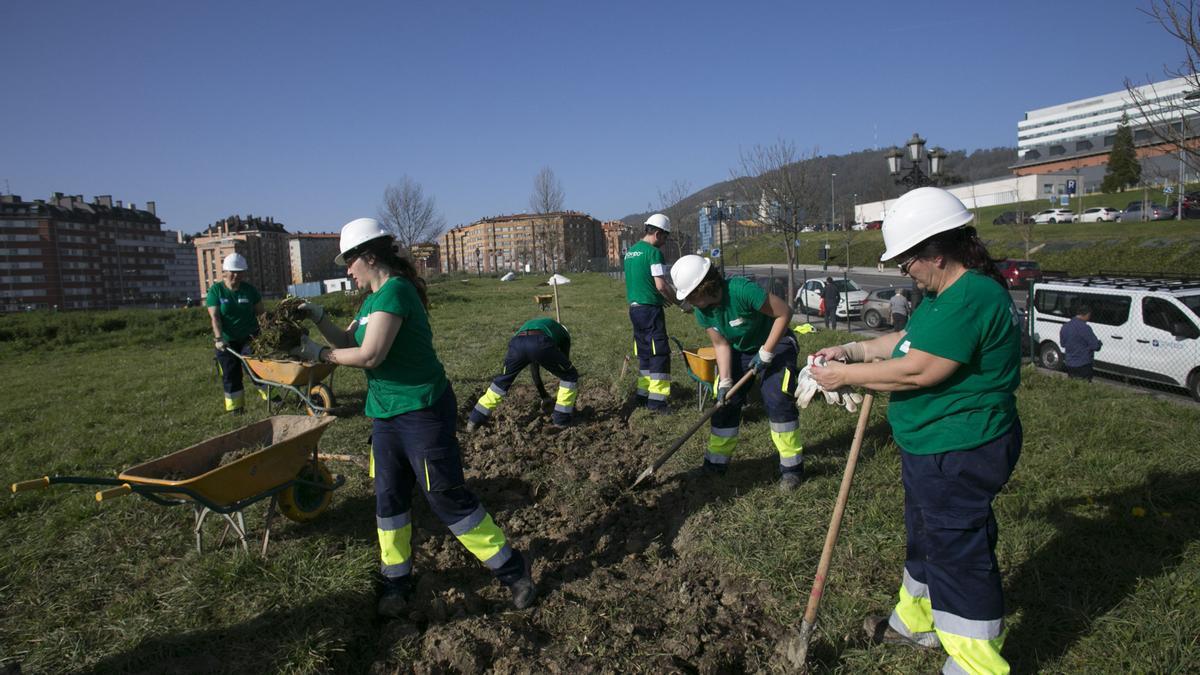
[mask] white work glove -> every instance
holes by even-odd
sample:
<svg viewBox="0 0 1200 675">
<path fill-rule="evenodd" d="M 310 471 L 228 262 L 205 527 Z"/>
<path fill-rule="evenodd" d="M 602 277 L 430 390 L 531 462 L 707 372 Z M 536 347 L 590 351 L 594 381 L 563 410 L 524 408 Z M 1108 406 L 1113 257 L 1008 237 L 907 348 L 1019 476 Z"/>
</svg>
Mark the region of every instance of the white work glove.
<svg viewBox="0 0 1200 675">
<path fill-rule="evenodd" d="M 223 352 L 226 348 L 226 343 L 220 338 L 214 338 L 214 348 L 219 352 Z"/>
<path fill-rule="evenodd" d="M 321 305 L 305 301 L 296 308 L 300 311 L 304 312 L 311 321 L 315 324 L 320 322 L 325 317 L 325 310 Z"/>
<path fill-rule="evenodd" d="M 809 366 L 806 366 L 799 371 L 796 389 L 797 404 L 799 408 L 804 409 L 808 406 L 814 396 L 821 389 L 816 381 L 812 378 Z"/>
<path fill-rule="evenodd" d="M 864 399 L 862 395 L 856 392 L 848 385 L 847 385 L 832 391 L 820 389 L 827 403 L 831 405 L 844 407 L 850 412 L 855 412 Z M 805 370 L 812 365 L 825 366 L 826 360 L 822 357 L 815 357 L 809 354 L 808 359 L 808 365 Z"/>
<path fill-rule="evenodd" d="M 309 336 L 304 335 L 301 340 L 301 344 L 289 351 L 290 355 L 300 358 L 303 362 L 310 363 L 316 363 L 320 361 L 320 354 L 326 347 L 314 341 Z"/>
</svg>

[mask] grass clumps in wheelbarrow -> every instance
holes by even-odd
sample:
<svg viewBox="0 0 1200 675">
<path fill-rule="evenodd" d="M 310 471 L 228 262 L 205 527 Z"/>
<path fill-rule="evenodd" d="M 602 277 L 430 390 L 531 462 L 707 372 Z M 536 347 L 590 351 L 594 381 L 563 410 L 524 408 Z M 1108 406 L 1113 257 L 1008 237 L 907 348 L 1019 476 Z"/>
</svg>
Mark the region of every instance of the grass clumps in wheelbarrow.
<svg viewBox="0 0 1200 675">
<path fill-rule="evenodd" d="M 295 297 L 288 297 L 277 304 L 275 308 L 266 312 L 260 319 L 260 331 L 256 337 L 252 338 L 250 344 L 253 355 L 258 358 L 266 358 L 285 359 L 290 358 L 288 352 L 301 344 L 302 337 L 308 333 L 303 324 L 306 315 L 298 309 L 305 300 Z"/>
</svg>

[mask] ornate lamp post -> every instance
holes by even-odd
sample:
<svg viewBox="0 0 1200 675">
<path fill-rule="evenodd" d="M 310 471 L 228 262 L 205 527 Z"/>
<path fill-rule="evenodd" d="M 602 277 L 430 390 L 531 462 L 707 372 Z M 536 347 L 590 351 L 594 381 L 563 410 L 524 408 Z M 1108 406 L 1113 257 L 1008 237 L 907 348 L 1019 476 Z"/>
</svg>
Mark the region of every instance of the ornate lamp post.
<svg viewBox="0 0 1200 675">
<path fill-rule="evenodd" d="M 905 153 L 899 148 L 893 147 L 886 156 L 890 173 L 897 185 L 903 185 L 910 189 L 933 185 L 942 177 L 944 161 L 947 155 L 944 150 L 936 147 L 926 154 L 925 149 L 926 141 L 915 132 L 907 144 L 909 166 L 904 166 Z M 928 167 L 924 166 L 928 160 Z"/>
</svg>

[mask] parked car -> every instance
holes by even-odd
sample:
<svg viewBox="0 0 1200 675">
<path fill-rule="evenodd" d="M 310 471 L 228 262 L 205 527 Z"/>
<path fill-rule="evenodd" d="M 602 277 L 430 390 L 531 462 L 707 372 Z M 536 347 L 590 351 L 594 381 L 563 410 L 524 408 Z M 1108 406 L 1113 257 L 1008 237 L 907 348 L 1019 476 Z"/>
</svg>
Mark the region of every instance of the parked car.
<svg viewBox="0 0 1200 675">
<path fill-rule="evenodd" d="M 855 223 L 851 226 L 851 230 L 856 231 L 862 231 L 867 229 L 867 224 L 864 222 Z"/>
<path fill-rule="evenodd" d="M 882 220 L 877 220 L 875 221 L 871 221 L 867 223 L 866 229 L 871 230 L 881 230 L 882 226 Z"/>
<path fill-rule="evenodd" d="M 1040 366 L 1061 370 L 1063 355 L 1059 332 L 1082 304 L 1092 309 L 1090 324 L 1101 344 L 1100 350 L 1094 354 L 1095 371 L 1185 388 L 1200 401 L 1200 284 L 1177 280 L 1091 277 L 1078 279 L 1059 279 L 1035 285 L 1030 311 L 1031 337 Z"/>
<path fill-rule="evenodd" d="M 1023 211 L 1005 211 L 991 221 L 996 225 L 1028 224 L 1033 222 L 1033 218 L 1027 213 Z"/>
<path fill-rule="evenodd" d="M 1038 262 L 1030 260 L 1019 260 L 1007 259 L 996 264 L 1009 289 L 1027 288 L 1031 281 L 1037 282 L 1042 280 L 1042 271 Z"/>
<path fill-rule="evenodd" d="M 1200 194 L 1193 192 L 1185 195 L 1181 200 L 1177 200 L 1168 207 L 1172 209 L 1177 213 L 1181 206 L 1180 201 L 1182 201 L 1183 219 L 1196 219 L 1200 218 Z"/>
<path fill-rule="evenodd" d="M 1033 218 L 1033 222 L 1039 224 L 1069 223 L 1074 221 L 1074 215 L 1070 210 L 1062 208 L 1052 208 L 1036 213 Z"/>
<path fill-rule="evenodd" d="M 1093 207 L 1085 209 L 1079 217 L 1079 222 L 1114 222 L 1118 220 L 1120 216 L 1120 210 L 1104 206 L 1100 207 Z"/>
<path fill-rule="evenodd" d="M 834 283 L 841 298 L 836 310 L 836 316 L 843 318 L 847 316 L 847 298 L 849 301 L 849 315 L 854 316 L 859 315 L 868 294 L 852 279 L 834 279 Z M 805 308 L 812 312 L 819 312 L 825 283 L 824 279 L 810 279 L 797 291 L 800 307 Z"/>
<path fill-rule="evenodd" d="M 1174 210 L 1157 203 L 1147 203 L 1143 212 L 1143 203 L 1140 201 L 1129 202 L 1126 208 L 1120 215 L 1120 221 L 1126 223 L 1130 222 L 1167 220 L 1174 218 L 1175 214 Z"/>
<path fill-rule="evenodd" d="M 898 287 L 888 287 L 871 291 L 862 305 L 862 320 L 868 328 L 875 329 L 891 325 L 891 310 L 890 301 L 898 288 L 902 291 L 905 297 L 911 302 L 912 298 L 912 292 L 910 288 Z"/>
</svg>

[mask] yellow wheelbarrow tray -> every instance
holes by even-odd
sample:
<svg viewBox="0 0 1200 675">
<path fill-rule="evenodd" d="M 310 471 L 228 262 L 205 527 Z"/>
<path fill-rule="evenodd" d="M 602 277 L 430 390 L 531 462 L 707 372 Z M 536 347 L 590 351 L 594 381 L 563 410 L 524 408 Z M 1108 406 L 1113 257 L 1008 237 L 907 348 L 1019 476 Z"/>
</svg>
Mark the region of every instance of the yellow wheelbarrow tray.
<svg viewBox="0 0 1200 675">
<path fill-rule="evenodd" d="M 272 501 L 267 513 L 262 548 L 265 555 L 269 538 L 271 520 L 277 507 L 289 520 L 304 522 L 314 518 L 329 505 L 333 491 L 345 484 L 344 476 L 333 477 L 318 458 L 318 444 L 321 434 L 338 418 L 331 416 L 288 415 L 270 417 L 153 460 L 126 469 L 116 478 L 71 476 L 52 476 L 11 484 L 12 492 L 44 488 L 54 484 L 77 484 L 114 486 L 96 493 L 96 501 L 102 501 L 134 493 L 160 505 L 192 504 L 195 512 L 194 532 L 197 551 L 202 551 L 201 528 L 208 513 L 217 513 L 227 520 L 226 535 L 230 528 L 237 534 L 244 550 L 248 550 L 243 509 L 270 496 Z M 220 462 L 228 452 L 248 452 L 224 465 Z"/>
<path fill-rule="evenodd" d="M 295 395 L 305 404 L 308 415 L 326 415 L 336 404 L 333 392 L 333 373 L 338 364 L 262 359 L 243 355 L 226 347 L 227 352 L 237 357 L 242 363 L 251 380 L 257 385 L 266 387 L 269 413 L 275 415 L 282 406 L 284 401 L 273 401 L 272 388 L 278 388 Z M 328 377 L 329 384 L 321 383 Z"/>
<path fill-rule="evenodd" d="M 677 338 L 671 337 L 675 344 L 680 355 L 684 362 L 685 372 L 697 383 L 698 405 L 698 410 L 703 410 L 705 398 L 713 396 L 717 379 L 717 366 L 715 350 L 712 346 L 699 347 L 694 351 L 687 351 Z"/>
</svg>

